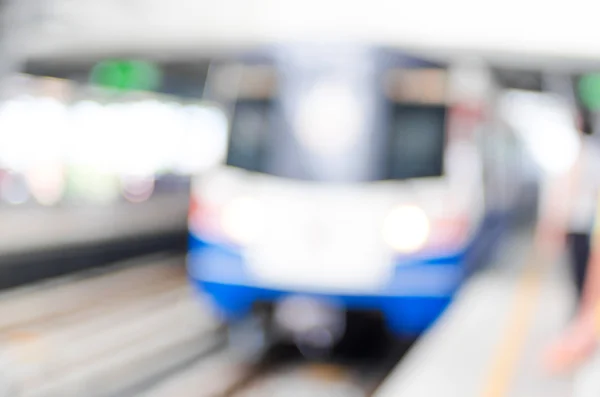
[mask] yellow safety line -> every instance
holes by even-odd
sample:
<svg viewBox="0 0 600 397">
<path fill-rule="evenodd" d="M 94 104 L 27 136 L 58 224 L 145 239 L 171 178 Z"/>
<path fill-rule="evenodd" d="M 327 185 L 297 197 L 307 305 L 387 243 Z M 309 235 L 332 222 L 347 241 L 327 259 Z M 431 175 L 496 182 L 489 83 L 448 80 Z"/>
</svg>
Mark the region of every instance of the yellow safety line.
<svg viewBox="0 0 600 397">
<path fill-rule="evenodd" d="M 342 381 L 349 378 L 349 373 L 347 369 L 339 365 L 313 364 L 305 368 L 306 372 L 314 378 L 323 380 L 328 381 Z"/>
<path fill-rule="evenodd" d="M 507 325 L 502 338 L 496 348 L 495 353 L 492 357 L 490 370 L 485 381 L 481 397 L 502 397 L 506 396 L 512 383 L 521 353 L 532 325 L 536 307 L 540 296 L 542 281 L 542 269 L 535 261 L 527 260 L 525 268 L 518 281 L 513 304 L 509 313 Z"/>
</svg>

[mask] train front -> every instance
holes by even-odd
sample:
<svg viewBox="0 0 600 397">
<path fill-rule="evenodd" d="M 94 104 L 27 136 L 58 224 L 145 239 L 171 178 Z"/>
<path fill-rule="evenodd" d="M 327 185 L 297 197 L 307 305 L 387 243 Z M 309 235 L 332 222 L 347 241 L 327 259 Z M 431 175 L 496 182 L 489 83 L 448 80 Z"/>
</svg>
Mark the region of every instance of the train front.
<svg viewBox="0 0 600 397">
<path fill-rule="evenodd" d="M 400 335 L 418 335 L 442 313 L 463 279 L 466 257 L 482 214 L 476 147 L 469 137 L 449 134 L 449 109 L 445 102 L 444 69 L 410 58 L 371 49 L 337 48 L 334 54 L 330 49 L 314 47 L 279 51 L 273 56 L 214 66 L 211 84 L 231 114 L 227 151 L 223 164 L 194 179 L 190 222 L 189 272 L 194 284 L 208 296 L 225 319 L 233 320 L 247 316 L 257 307 L 268 305 L 280 326 L 300 330 L 345 310 L 371 311 L 382 314 L 390 329 Z"/>
</svg>

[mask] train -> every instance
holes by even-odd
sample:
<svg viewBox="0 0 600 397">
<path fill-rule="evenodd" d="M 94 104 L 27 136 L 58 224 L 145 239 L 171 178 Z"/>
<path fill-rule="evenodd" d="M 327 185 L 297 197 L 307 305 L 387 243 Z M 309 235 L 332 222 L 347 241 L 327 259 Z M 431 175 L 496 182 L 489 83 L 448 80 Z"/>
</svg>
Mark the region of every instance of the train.
<svg viewBox="0 0 600 397">
<path fill-rule="evenodd" d="M 266 325 L 281 335 L 303 343 L 328 345 L 344 337 L 344 315 L 351 312 L 372 313 L 383 318 L 387 330 L 401 338 L 421 335 L 441 316 L 465 281 L 488 261 L 510 229 L 510 219 L 519 203 L 520 156 L 518 139 L 506 123 L 499 122 L 494 105 L 500 90 L 486 67 L 474 61 L 449 62 L 380 46 L 299 43 L 273 46 L 211 61 L 206 91 L 228 116 L 229 126 L 218 164 L 193 178 L 189 216 L 188 268 L 190 281 L 226 323 L 233 325 L 259 312 L 268 313 Z"/>
</svg>

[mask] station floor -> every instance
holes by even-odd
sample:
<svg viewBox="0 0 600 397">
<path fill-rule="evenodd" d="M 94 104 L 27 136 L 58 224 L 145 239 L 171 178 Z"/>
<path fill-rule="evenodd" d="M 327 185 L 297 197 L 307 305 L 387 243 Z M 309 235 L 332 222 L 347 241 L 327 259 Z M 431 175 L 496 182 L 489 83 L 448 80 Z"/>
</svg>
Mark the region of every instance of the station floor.
<svg viewBox="0 0 600 397">
<path fill-rule="evenodd" d="M 454 397 L 506 397 L 585 397 L 600 396 L 600 355 L 572 374 L 561 376 L 552 376 L 543 369 L 542 360 L 545 347 L 564 329 L 575 308 L 575 295 L 565 257 L 554 263 L 536 263 L 531 252 L 531 233 L 526 231 L 517 234 L 501 248 L 493 266 L 474 277 L 463 289 L 455 302 L 436 325 L 427 333 L 398 365 L 375 395 L 379 397 Z"/>
</svg>

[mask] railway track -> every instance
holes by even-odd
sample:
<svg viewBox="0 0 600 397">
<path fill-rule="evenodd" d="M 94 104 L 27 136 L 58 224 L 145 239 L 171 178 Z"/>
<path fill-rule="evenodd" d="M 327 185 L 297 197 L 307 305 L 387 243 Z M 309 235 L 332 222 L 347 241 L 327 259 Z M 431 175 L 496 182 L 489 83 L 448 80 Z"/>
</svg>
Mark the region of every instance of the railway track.
<svg viewBox="0 0 600 397">
<path fill-rule="evenodd" d="M 293 353 L 278 351 L 267 362 L 251 365 L 246 364 L 232 352 L 215 356 L 188 368 L 167 381 L 154 387 L 138 395 L 146 397 L 165 397 L 169 396 L 188 397 L 250 397 L 345 396 L 368 397 L 373 395 L 392 368 L 389 362 L 397 363 L 401 356 L 394 356 L 395 360 L 384 360 L 380 362 L 366 361 L 361 363 L 332 360 L 319 363 L 296 358 Z M 290 355 L 287 359 L 278 355 Z"/>
<path fill-rule="evenodd" d="M 188 285 L 183 256 L 161 255 L 136 259 L 98 272 L 93 271 L 18 289 L 0 295 L 0 397 L 176 397 L 329 396 L 370 396 L 407 349 L 408 344 L 385 341 L 383 346 L 370 346 L 369 342 L 382 341 L 381 335 L 359 335 L 359 339 L 347 341 L 351 349 L 343 347 L 330 358 L 317 361 L 306 359 L 297 348 L 272 341 L 256 354 L 251 354 L 238 343 L 228 343 L 228 334 Z M 361 345 L 363 352 L 347 353 Z M 252 334 L 249 329 L 244 328 L 245 336 Z"/>
<path fill-rule="evenodd" d="M 328 396 L 368 397 L 373 395 L 385 378 L 411 346 L 412 341 L 400 341 L 385 337 L 379 333 L 361 335 L 336 351 L 331 356 L 316 360 L 307 358 L 294 346 L 279 343 L 271 345 L 257 361 L 250 361 L 232 346 L 207 360 L 190 366 L 172 377 L 139 395 L 146 397 L 265 397 Z M 355 344 L 359 339 L 363 343 L 358 350 Z"/>
<path fill-rule="evenodd" d="M 283 397 L 316 396 L 328 397 L 332 396 L 365 397 L 372 396 L 391 370 L 401 358 L 407 346 L 395 346 L 389 353 L 376 359 L 358 358 L 351 359 L 345 358 L 330 359 L 317 362 L 296 357 L 292 352 L 291 357 L 285 360 L 273 358 L 271 363 L 241 384 L 222 393 L 218 397 L 268 397 L 272 396 Z"/>
<path fill-rule="evenodd" d="M 0 395 L 9 397 L 26 396 L 90 396 L 113 395 L 169 371 L 185 362 L 197 359 L 211 352 L 224 343 L 223 338 L 217 338 L 219 325 L 187 286 L 183 256 L 169 257 L 140 258 L 137 263 L 125 263 L 99 274 L 89 273 L 0 294 L 0 374 Z"/>
</svg>

